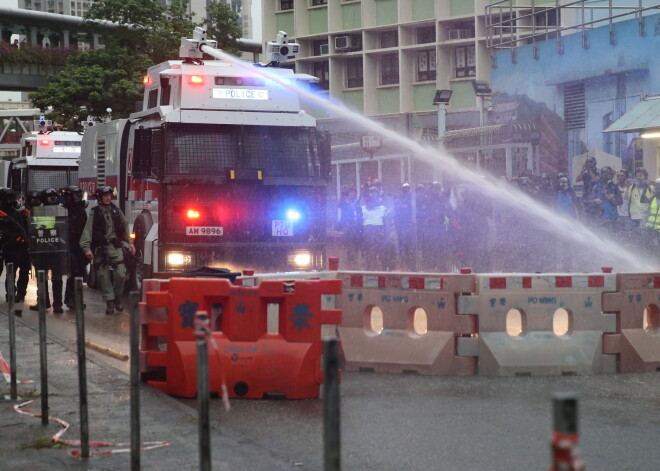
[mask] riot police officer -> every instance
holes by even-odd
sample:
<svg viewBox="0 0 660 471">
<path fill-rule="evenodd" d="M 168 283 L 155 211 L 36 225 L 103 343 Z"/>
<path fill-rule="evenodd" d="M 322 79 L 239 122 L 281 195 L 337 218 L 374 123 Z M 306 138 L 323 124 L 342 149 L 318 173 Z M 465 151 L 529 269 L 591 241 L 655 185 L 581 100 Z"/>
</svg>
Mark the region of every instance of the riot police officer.
<svg viewBox="0 0 660 471">
<path fill-rule="evenodd" d="M 29 272 L 31 267 L 28 252 L 29 239 L 27 233 L 27 211 L 22 206 L 15 191 L 10 188 L 2 188 L 0 192 L 0 241 L 5 263 L 13 263 L 14 275 L 20 269 L 19 275 L 16 281 L 16 286 L 12 287 L 8 286 L 8 278 L 5 282 L 7 297 L 13 288 L 16 302 L 23 302 L 25 297 L 29 280 Z M 2 271 L 2 266 L 0 262 L 0 274 Z"/>
<path fill-rule="evenodd" d="M 76 277 L 83 277 L 88 261 L 79 244 L 87 219 L 87 215 L 86 210 L 87 202 L 83 200 L 83 191 L 77 186 L 70 186 L 61 190 L 64 200 L 64 206 L 67 210 L 68 220 L 68 236 L 69 260 L 69 275 L 67 279 L 64 296 L 64 302 L 69 309 L 74 309 L 74 281 Z"/>
<path fill-rule="evenodd" d="M 111 202 L 113 188 L 109 186 L 104 186 L 96 189 L 98 205 L 93 208 L 85 226 L 80 242 L 80 246 L 84 252 L 87 259 L 93 262 L 106 305 L 106 315 L 123 310 L 120 298 L 126 276 L 126 267 L 124 261 L 123 248 L 127 247 L 131 254 L 135 255 L 135 248 L 129 236 L 128 224 L 121 210 Z"/>
<path fill-rule="evenodd" d="M 56 254 L 46 253 L 40 253 L 32 252 L 32 262 L 37 271 L 44 270 L 46 273 L 46 286 L 48 271 L 51 271 L 51 285 L 53 301 L 52 306 L 54 313 L 63 313 L 63 284 L 64 260 Z M 44 190 L 40 194 L 40 199 L 43 206 L 58 206 L 59 194 L 55 188 L 49 188 Z M 35 216 L 34 211 L 31 216 L 39 228 L 49 230 L 55 228 L 56 216 Z M 46 301 L 45 308 L 51 308 L 51 303 L 47 288 L 46 288 L 45 299 Z M 29 310 L 38 311 L 38 304 L 30 306 Z"/>
</svg>

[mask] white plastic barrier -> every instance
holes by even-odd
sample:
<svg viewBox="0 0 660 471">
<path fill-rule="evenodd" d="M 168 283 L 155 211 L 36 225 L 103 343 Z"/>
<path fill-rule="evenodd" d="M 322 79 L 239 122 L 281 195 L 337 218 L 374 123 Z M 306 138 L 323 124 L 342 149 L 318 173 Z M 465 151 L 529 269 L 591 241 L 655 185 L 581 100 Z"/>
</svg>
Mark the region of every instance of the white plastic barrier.
<svg viewBox="0 0 660 471">
<path fill-rule="evenodd" d="M 346 272 L 342 271 L 338 275 L 342 281 L 343 293 L 337 300 L 337 308 L 342 309 L 342 323 L 338 329 L 342 345 L 346 370 L 363 370 L 388 373 L 403 373 L 410 372 L 434 375 L 471 375 L 476 373 L 475 357 L 457 355 L 457 345 L 459 339 L 472 336 L 476 333 L 475 316 L 460 316 L 456 314 L 456 294 L 474 292 L 474 275 L 456 275 Z"/>
<path fill-rule="evenodd" d="M 475 294 L 458 296 L 458 313 L 464 315 L 478 315 L 479 331 L 477 350 L 479 374 L 507 376 L 616 373 L 616 355 L 602 354 L 602 338 L 604 333 L 616 332 L 616 315 L 602 313 L 601 302 L 603 293 L 617 290 L 615 274 L 600 273 L 579 275 L 531 274 L 506 275 L 496 274 L 477 275 L 477 288 Z M 474 343 L 459 344 L 459 353 L 474 353 Z"/>
<path fill-rule="evenodd" d="M 615 313 L 618 318 L 616 333 L 604 335 L 603 340 L 603 352 L 617 356 L 618 372 L 651 372 L 660 371 L 660 273 L 641 273 L 637 274 L 617 274 L 617 292 L 603 294 L 603 311 Z"/>
</svg>

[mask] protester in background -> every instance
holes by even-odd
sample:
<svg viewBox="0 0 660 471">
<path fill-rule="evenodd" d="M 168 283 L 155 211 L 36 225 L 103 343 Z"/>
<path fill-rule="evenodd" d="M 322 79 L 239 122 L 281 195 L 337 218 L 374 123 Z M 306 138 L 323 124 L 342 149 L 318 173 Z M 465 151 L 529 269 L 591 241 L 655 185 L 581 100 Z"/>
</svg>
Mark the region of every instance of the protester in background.
<svg viewBox="0 0 660 471">
<path fill-rule="evenodd" d="M 600 207 L 600 213 L 599 224 L 612 236 L 616 231 L 616 224 L 618 217 L 617 206 L 622 205 L 622 196 L 617 186 L 612 180 L 615 174 L 614 170 L 608 166 L 604 166 L 600 172 L 599 179 L 594 186 L 593 191 L 593 198 L 592 203 Z"/>
<path fill-rule="evenodd" d="M 387 264 L 384 251 L 387 241 L 387 231 L 385 226 L 386 212 L 386 208 L 382 203 L 379 189 L 375 187 L 371 187 L 368 191 L 362 209 L 363 232 L 364 242 L 365 260 L 367 265 L 367 269 L 376 270 L 384 270 Z"/>
<path fill-rule="evenodd" d="M 346 250 L 348 262 L 350 264 L 357 264 L 360 250 L 362 246 L 362 210 L 357 197 L 356 191 L 352 186 L 343 190 L 341 199 L 338 205 L 338 209 L 336 229 L 342 233 L 343 244 Z"/>
<path fill-rule="evenodd" d="M 630 186 L 628 202 L 628 212 L 634 226 L 639 227 L 643 221 L 646 221 L 650 208 L 650 204 L 653 197 L 653 192 L 652 190 L 654 183 L 648 179 L 648 174 L 647 170 L 643 168 L 638 168 L 635 173 L 635 178 Z"/>
<path fill-rule="evenodd" d="M 97 188 L 96 193 L 98 205 L 93 208 L 85 226 L 80 242 L 80 246 L 84 252 L 87 259 L 94 262 L 94 266 L 106 305 L 106 315 L 114 314 L 115 310 L 119 312 L 123 311 L 123 306 L 120 299 L 123 289 L 126 275 L 123 249 L 125 245 L 131 254 L 135 256 L 135 248 L 128 232 L 128 224 L 121 210 L 111 202 L 114 189 L 108 186 Z"/>
<path fill-rule="evenodd" d="M 413 206 L 410 184 L 406 182 L 401 185 L 401 192 L 394 205 L 394 210 L 393 219 L 396 230 L 398 254 L 400 266 L 402 270 L 413 270 L 414 253 L 415 249 L 414 244 Z"/>
<path fill-rule="evenodd" d="M 550 176 L 548 173 L 542 173 L 540 177 L 539 185 L 536 191 L 536 199 L 548 207 L 552 207 L 555 202 L 557 193 L 556 189 Z"/>
<path fill-rule="evenodd" d="M 658 200 L 660 197 L 660 178 L 655 180 L 653 187 L 653 196 L 650 203 L 648 216 L 645 225 L 647 234 L 646 247 L 650 256 L 654 257 L 656 260 L 658 257 L 658 251 L 660 247 L 660 203 Z"/>
<path fill-rule="evenodd" d="M 582 199 L 584 200 L 589 198 L 594 185 L 599 179 L 599 175 L 596 158 L 594 157 L 588 157 L 585 161 L 585 163 L 576 178 L 576 183 L 583 183 Z"/>
<path fill-rule="evenodd" d="M 561 177 L 558 182 L 558 190 L 555 199 L 554 207 L 557 213 L 573 218 L 578 218 L 577 201 L 577 197 L 567 177 Z"/>
</svg>

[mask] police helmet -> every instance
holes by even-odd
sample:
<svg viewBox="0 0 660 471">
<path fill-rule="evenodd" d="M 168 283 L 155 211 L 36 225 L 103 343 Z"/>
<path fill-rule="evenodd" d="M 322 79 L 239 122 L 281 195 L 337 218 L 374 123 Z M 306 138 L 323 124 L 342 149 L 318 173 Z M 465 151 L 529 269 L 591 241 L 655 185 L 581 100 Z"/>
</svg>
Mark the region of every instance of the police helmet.
<svg viewBox="0 0 660 471">
<path fill-rule="evenodd" d="M 58 203 L 58 199 L 59 193 L 55 188 L 49 188 L 42 191 L 40 195 L 40 200 L 44 206 L 51 205 L 55 205 Z"/>
<path fill-rule="evenodd" d="M 17 209 L 20 205 L 17 199 L 17 193 L 11 188 L 2 188 L 0 191 L 0 204 L 5 208 Z"/>
<path fill-rule="evenodd" d="M 62 189 L 62 193 L 66 199 L 74 202 L 78 202 L 82 201 L 83 197 L 83 192 L 81 188 L 77 186 L 73 185 L 74 186 L 69 186 Z"/>
<path fill-rule="evenodd" d="M 26 198 L 26 202 L 29 208 L 36 207 L 34 206 L 39 206 L 42 204 L 40 196 L 40 192 L 34 190 L 27 193 Z"/>
<path fill-rule="evenodd" d="M 103 195 L 108 194 L 113 194 L 114 191 L 112 187 L 107 185 L 102 187 L 98 187 L 95 192 L 96 199 L 100 199 Z"/>
</svg>

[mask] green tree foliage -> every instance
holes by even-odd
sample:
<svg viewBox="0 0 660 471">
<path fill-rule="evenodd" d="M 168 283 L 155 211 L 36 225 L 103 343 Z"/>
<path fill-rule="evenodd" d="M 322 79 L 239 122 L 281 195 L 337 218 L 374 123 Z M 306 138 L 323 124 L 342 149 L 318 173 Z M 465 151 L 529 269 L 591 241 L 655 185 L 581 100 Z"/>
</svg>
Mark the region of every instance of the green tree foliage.
<svg viewBox="0 0 660 471">
<path fill-rule="evenodd" d="M 164 6 L 162 0 L 98 0 L 91 7 L 85 21 L 110 21 L 120 26 L 103 36 L 105 49 L 91 50 L 72 58 L 62 73 L 49 79 L 48 84 L 30 95 L 33 105 L 43 110 L 54 108 L 48 117 L 66 124 L 69 129 L 77 129 L 79 120 L 84 120 L 88 115 L 102 117 L 106 115 L 106 108 L 112 108 L 112 118 L 124 118 L 134 111 L 134 102 L 142 100 L 143 88 L 142 79 L 148 67 L 161 62 L 177 58 L 181 37 L 190 37 L 196 25 L 189 11 L 189 0 L 173 0 L 170 5 Z M 236 53 L 235 39 L 241 36 L 237 21 L 238 16 L 227 6 L 214 1 L 209 8 L 207 25 L 214 35 L 209 38 L 218 40 L 219 46 L 228 52 Z"/>
<path fill-rule="evenodd" d="M 216 40 L 218 43 L 218 48 L 228 53 L 235 55 L 241 54 L 235 41 L 242 36 L 241 29 L 238 22 L 239 19 L 238 14 L 233 11 L 229 5 L 213 0 L 209 5 L 207 9 L 207 17 L 205 21 L 205 25 L 207 30 L 207 38 Z"/>
<path fill-rule="evenodd" d="M 106 109 L 111 107 L 113 117 L 125 117 L 134 111 L 134 103 L 142 98 L 143 89 L 142 78 L 146 69 L 152 63 L 143 56 L 131 54 L 130 50 L 116 48 L 88 51 L 72 58 L 63 72 L 50 78 L 47 85 L 32 93 L 30 97 L 35 107 L 45 110 L 52 106 L 53 111 L 49 113 L 49 118 L 64 124 L 68 130 L 80 128 L 79 122 L 89 116 L 102 117 L 107 114 Z"/>
</svg>

